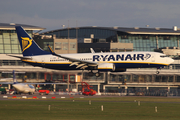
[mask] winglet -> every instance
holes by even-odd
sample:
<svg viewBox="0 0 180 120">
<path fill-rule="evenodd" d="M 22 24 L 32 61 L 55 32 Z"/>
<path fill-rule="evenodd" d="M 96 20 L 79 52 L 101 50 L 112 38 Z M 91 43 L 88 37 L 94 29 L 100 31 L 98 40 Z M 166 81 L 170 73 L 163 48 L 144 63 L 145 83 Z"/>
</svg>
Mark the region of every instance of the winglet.
<svg viewBox="0 0 180 120">
<path fill-rule="evenodd" d="M 91 53 L 95 53 L 96 52 L 92 49 L 94 48 L 90 48 Z"/>
<path fill-rule="evenodd" d="M 48 43 L 47 45 L 49 49 L 50 53 L 54 55 L 55 53 L 52 49 Z"/>
</svg>

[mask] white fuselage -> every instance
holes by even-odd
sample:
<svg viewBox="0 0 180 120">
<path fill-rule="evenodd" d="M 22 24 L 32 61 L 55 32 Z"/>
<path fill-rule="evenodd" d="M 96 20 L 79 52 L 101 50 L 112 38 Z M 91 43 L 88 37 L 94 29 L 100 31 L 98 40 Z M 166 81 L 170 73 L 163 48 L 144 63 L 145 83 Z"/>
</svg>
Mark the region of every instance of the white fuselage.
<svg viewBox="0 0 180 120">
<path fill-rule="evenodd" d="M 19 83 L 15 84 L 13 84 L 13 87 L 20 93 L 34 93 L 35 92 L 35 88 L 33 86 L 25 84 Z"/>
<path fill-rule="evenodd" d="M 93 62 L 97 63 L 99 65 L 103 63 L 110 63 L 114 64 L 116 68 L 137 68 L 156 67 L 160 67 L 165 66 L 171 64 L 174 60 L 169 57 L 165 56 L 165 54 L 154 52 L 109 52 L 105 53 L 88 53 L 68 54 L 60 54 L 63 56 L 70 58 L 78 59 L 82 61 L 86 61 Z M 76 70 L 77 67 L 75 66 L 71 66 L 69 65 L 73 63 L 72 62 L 63 58 L 61 58 L 50 54 L 48 55 L 44 55 L 32 56 L 28 56 L 33 59 L 29 60 L 21 60 L 23 61 L 31 64 L 35 66 L 40 66 L 42 67 L 55 69 L 62 70 Z"/>
</svg>

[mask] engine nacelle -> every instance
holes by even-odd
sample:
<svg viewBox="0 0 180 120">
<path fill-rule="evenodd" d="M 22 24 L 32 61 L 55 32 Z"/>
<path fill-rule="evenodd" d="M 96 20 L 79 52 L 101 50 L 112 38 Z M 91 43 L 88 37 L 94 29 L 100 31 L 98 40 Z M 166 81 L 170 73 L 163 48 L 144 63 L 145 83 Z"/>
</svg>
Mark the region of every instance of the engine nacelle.
<svg viewBox="0 0 180 120">
<path fill-rule="evenodd" d="M 98 71 L 115 71 L 115 65 L 112 63 L 100 63 L 98 66 Z"/>
</svg>

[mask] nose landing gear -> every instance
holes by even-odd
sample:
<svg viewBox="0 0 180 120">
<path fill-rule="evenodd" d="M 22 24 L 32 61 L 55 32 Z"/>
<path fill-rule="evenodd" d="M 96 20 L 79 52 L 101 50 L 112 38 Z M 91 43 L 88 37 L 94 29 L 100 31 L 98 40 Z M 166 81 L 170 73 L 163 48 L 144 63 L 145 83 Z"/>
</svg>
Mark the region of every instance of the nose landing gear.
<svg viewBox="0 0 180 120">
<path fill-rule="evenodd" d="M 161 72 L 157 71 L 156 70 L 156 74 L 159 74 Z"/>
<path fill-rule="evenodd" d="M 162 68 L 157 68 L 156 74 L 159 74 L 161 72 L 157 71 Z"/>
</svg>

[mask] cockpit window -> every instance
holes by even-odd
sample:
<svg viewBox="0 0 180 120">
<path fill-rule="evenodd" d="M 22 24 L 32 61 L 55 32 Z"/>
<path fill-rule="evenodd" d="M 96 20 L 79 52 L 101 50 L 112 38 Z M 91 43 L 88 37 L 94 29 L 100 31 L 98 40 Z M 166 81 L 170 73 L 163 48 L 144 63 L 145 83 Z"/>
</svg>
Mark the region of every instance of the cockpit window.
<svg viewBox="0 0 180 120">
<path fill-rule="evenodd" d="M 34 86 L 30 85 L 29 86 L 30 88 L 34 88 Z"/>
</svg>

